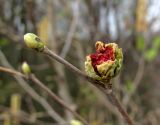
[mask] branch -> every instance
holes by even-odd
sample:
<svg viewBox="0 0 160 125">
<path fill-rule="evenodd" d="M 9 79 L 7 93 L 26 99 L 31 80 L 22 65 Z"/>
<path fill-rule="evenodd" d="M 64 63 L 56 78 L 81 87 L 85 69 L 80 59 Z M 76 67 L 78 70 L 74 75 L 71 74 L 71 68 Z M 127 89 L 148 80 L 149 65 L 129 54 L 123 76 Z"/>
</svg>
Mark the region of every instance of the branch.
<svg viewBox="0 0 160 125">
<path fill-rule="evenodd" d="M 62 99 L 68 104 L 66 105 L 70 105 L 70 107 L 74 110 L 76 109 L 76 105 L 77 104 L 73 103 L 73 99 L 69 92 L 69 90 L 68 86 L 66 82 L 67 81 L 66 76 L 64 70 L 64 66 L 59 63 L 51 61 L 49 58 L 47 58 L 50 63 L 52 69 L 55 70 L 56 75 L 57 73 L 55 80 L 58 86 L 58 93 L 57 93 L 61 99 Z M 55 28 L 56 27 L 54 22 L 56 21 L 56 16 L 53 12 L 55 11 L 55 1 L 51 0 L 47 0 L 47 14 L 48 22 L 51 28 L 50 29 L 50 33 L 48 35 L 48 44 L 50 47 L 50 49 L 58 53 L 57 46 L 58 46 L 57 44 Z M 74 115 L 67 110 L 65 110 L 64 114 L 67 121 L 69 121 L 74 118 Z M 60 83 L 62 84 L 59 84 Z"/>
<path fill-rule="evenodd" d="M 89 125 L 90 124 L 77 113 L 70 108 L 66 103 L 65 105 L 65 102 L 61 99 L 47 87 L 33 74 L 28 75 L 28 76 L 21 73 L 17 71 L 11 69 L 5 68 L 0 66 L 0 71 L 12 74 L 13 75 L 18 75 L 28 80 L 31 80 L 32 81 L 37 85 L 43 90 L 50 96 L 65 108 L 72 113 L 78 118 L 80 119 L 78 120 L 81 120 L 85 125 Z"/>
<path fill-rule="evenodd" d="M 55 111 L 54 110 L 48 102 L 42 97 L 30 86 L 29 85 L 23 78 L 24 75 L 22 73 L 15 71 L 11 65 L 9 63 L 2 52 L 0 50 L 0 62 L 3 66 L 8 67 L 10 68 L 5 70 L 3 67 L 1 67 L 2 71 L 5 71 L 12 74 L 22 88 L 36 101 L 45 109 L 48 114 L 52 119 L 57 120 L 55 121 L 59 123 L 63 123 L 66 121 Z"/>
<path fill-rule="evenodd" d="M 130 100 L 134 93 L 137 89 L 143 77 L 145 65 L 145 62 L 143 57 L 141 57 L 139 61 L 138 68 L 136 74 L 136 75 L 133 81 L 134 85 L 134 86 L 131 92 L 124 96 L 123 103 L 124 101 L 124 105 L 128 105 L 128 103 Z"/>
<path fill-rule="evenodd" d="M 116 115 L 120 121 L 121 116 L 119 112 L 115 109 L 111 102 L 108 102 L 110 101 L 106 99 L 106 95 L 96 87 L 92 86 L 94 85 L 88 84 L 87 84 L 96 95 L 98 99 L 98 102 L 99 100 L 102 104 L 103 103 L 107 110 L 110 110 L 108 111 Z M 84 64 L 84 59 L 85 55 L 81 44 L 79 43 L 81 42 L 75 42 L 74 46 L 76 49 L 76 53 L 75 53 L 78 58 L 79 61 L 78 62 L 80 66 L 80 70 L 84 70 L 84 66 L 83 62 Z M 84 83 L 85 81 L 85 80 L 84 78 L 82 82 L 82 79 L 78 79 L 81 81 L 78 81 Z"/>
<path fill-rule="evenodd" d="M 107 88 L 106 87 L 106 86 L 99 81 L 96 80 L 88 76 L 84 73 L 82 72 L 77 68 L 70 63 L 65 60 L 59 56 L 54 53 L 45 46 L 43 51 L 40 51 L 44 54 L 56 60 L 64 65 L 73 72 L 89 81 L 92 84 L 97 87 L 108 96 L 109 96 L 109 97 L 114 105 L 116 106 L 119 112 L 120 112 L 124 119 L 128 124 L 129 125 L 134 125 L 133 121 L 132 120 L 129 116 L 127 112 L 125 111 L 116 97 L 112 90 L 111 91 Z"/>
<path fill-rule="evenodd" d="M 73 110 L 60 98 L 47 87 L 38 79 L 37 78 L 34 74 L 30 74 L 29 77 L 30 81 L 31 80 L 43 90 L 51 97 L 55 100 L 60 104 L 62 105 L 60 106 L 62 106 L 72 113 L 78 118 L 80 119 L 78 120 L 81 120 L 85 125 L 89 125 L 89 123 L 84 119 L 76 112 Z"/>
<path fill-rule="evenodd" d="M 34 114 L 30 113 L 32 114 L 30 114 L 22 110 L 19 111 L 20 115 L 18 116 L 20 121 L 27 124 L 43 125 L 56 125 L 52 123 L 53 122 L 48 123 L 48 122 L 37 119 L 32 120 L 34 119 L 32 119 L 32 115 L 35 115 L 35 118 L 37 118 L 39 113 L 40 112 L 38 112 Z M 5 107 L 0 105 L 0 111 L 4 113 L 1 113 L 0 116 L 0 121 L 5 119 L 6 112 L 8 116 L 11 117 L 11 120 L 13 116 L 14 118 L 14 114 L 12 112 L 11 114 L 10 107 Z M 61 125 L 63 124 L 64 125 L 68 125 L 68 123 L 61 123 Z M 45 116 L 46 116 L 46 113 L 42 114 Z M 59 124 L 55 124 L 57 125 Z"/>
<path fill-rule="evenodd" d="M 73 37 L 76 31 L 78 21 L 79 15 L 78 11 L 79 13 L 79 0 L 77 0 L 73 2 L 74 6 L 73 8 L 72 6 L 73 17 L 70 27 L 69 31 L 67 35 L 67 37 L 65 41 L 64 47 L 63 47 L 61 52 L 60 55 L 62 58 L 65 58 L 70 49 L 70 45 L 71 47 Z"/>
<path fill-rule="evenodd" d="M 17 75 L 23 77 L 25 77 L 25 75 L 19 72 L 15 71 L 14 70 L 3 67 L 0 66 L 0 71 L 6 72 L 12 74 L 13 75 Z"/>
</svg>

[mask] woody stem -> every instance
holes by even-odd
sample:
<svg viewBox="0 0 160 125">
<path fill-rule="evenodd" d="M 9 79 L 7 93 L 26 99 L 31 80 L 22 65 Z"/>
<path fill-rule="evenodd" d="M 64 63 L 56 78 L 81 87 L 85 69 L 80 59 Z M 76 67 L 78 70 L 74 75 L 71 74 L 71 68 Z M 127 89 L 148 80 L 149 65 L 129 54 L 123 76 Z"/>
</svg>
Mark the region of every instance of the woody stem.
<svg viewBox="0 0 160 125">
<path fill-rule="evenodd" d="M 92 78 L 87 75 L 78 69 L 77 67 L 73 66 L 73 65 L 62 58 L 54 53 L 46 47 L 45 47 L 42 53 L 43 53 L 48 56 L 63 64 L 64 65 L 69 69 L 78 75 L 86 79 L 92 84 L 98 88 L 107 95 L 110 99 L 113 105 L 117 107 L 118 111 L 120 112 L 124 119 L 128 124 L 129 125 L 134 125 L 134 124 L 131 118 L 130 118 L 128 114 L 121 105 L 119 101 L 116 97 L 112 90 L 113 89 L 108 89 L 103 83 Z M 110 90 L 112 91 L 109 91 Z"/>
</svg>

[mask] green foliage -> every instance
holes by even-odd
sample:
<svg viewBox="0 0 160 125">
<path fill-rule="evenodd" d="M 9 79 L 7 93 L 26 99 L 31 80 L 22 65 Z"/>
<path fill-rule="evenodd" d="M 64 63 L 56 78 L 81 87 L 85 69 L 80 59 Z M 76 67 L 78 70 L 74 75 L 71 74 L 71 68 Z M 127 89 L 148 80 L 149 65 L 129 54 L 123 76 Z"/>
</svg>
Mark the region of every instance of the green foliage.
<svg viewBox="0 0 160 125">
<path fill-rule="evenodd" d="M 144 51 L 145 47 L 145 41 L 143 37 L 144 36 L 139 36 L 138 38 L 137 36 L 136 45 L 137 50 L 142 51 Z"/>
<path fill-rule="evenodd" d="M 156 57 L 158 54 L 158 50 L 154 48 L 151 48 L 146 51 L 144 56 L 147 61 L 151 61 L 156 58 Z"/>
<path fill-rule="evenodd" d="M 157 49 L 159 49 L 160 47 L 160 37 L 158 36 L 154 38 L 153 43 L 153 47 Z"/>
<path fill-rule="evenodd" d="M 153 41 L 152 47 L 146 50 L 144 56 L 144 57 L 147 61 L 151 61 L 155 59 L 158 54 L 158 50 L 160 47 L 160 37 L 158 36 L 154 38 Z M 145 46 L 145 41 L 143 36 L 138 36 L 136 42 L 136 46 L 137 50 L 142 51 L 140 52 L 144 52 L 146 45 Z"/>
<path fill-rule="evenodd" d="M 153 40 L 153 42 L 152 47 L 147 50 L 146 51 L 144 56 L 147 61 L 151 61 L 155 59 L 157 57 L 160 47 L 160 37 L 158 36 L 156 36 Z"/>
</svg>

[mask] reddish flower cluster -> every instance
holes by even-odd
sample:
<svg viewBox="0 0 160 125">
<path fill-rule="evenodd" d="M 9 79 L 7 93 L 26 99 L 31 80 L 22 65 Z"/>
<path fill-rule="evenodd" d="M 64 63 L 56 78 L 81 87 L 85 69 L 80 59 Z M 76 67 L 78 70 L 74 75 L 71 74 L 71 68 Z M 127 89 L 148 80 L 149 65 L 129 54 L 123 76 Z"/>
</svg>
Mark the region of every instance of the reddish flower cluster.
<svg viewBox="0 0 160 125">
<path fill-rule="evenodd" d="M 107 61 L 110 60 L 114 61 L 115 59 L 115 57 L 114 52 L 112 47 L 108 46 L 107 47 L 103 46 L 105 47 L 98 49 L 100 48 L 96 48 L 96 53 L 95 54 L 91 54 L 90 57 L 92 61 L 92 65 L 94 69 L 97 74 L 97 75 L 101 76 L 97 69 L 97 65 L 103 64 L 102 63 Z"/>
<path fill-rule="evenodd" d="M 104 82 L 104 84 L 110 83 L 109 82 L 110 80 L 118 74 L 120 70 L 122 65 L 123 57 L 122 49 L 118 47 L 119 46 L 115 43 L 108 43 L 106 44 L 100 41 L 97 41 L 95 45 L 96 49 L 96 53 L 86 56 L 85 66 L 85 70 L 88 76 L 89 76 L 97 80 Z"/>
</svg>

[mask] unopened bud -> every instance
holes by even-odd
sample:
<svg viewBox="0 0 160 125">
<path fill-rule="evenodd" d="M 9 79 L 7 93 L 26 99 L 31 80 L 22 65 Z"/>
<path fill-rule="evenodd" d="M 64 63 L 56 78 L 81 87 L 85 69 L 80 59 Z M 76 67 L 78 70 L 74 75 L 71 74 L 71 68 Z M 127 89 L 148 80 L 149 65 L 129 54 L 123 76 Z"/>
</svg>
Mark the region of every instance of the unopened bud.
<svg viewBox="0 0 160 125">
<path fill-rule="evenodd" d="M 22 64 L 22 72 L 27 75 L 31 73 L 31 70 L 29 65 L 25 62 Z"/>
<path fill-rule="evenodd" d="M 27 46 L 28 47 L 32 49 L 34 49 L 41 52 L 42 51 L 43 51 L 45 46 L 44 42 L 41 41 L 39 37 L 32 33 L 28 33 L 24 35 L 24 40 Z"/>
<path fill-rule="evenodd" d="M 78 120 L 73 119 L 72 121 L 71 119 L 70 125 L 84 125 Z"/>
</svg>

